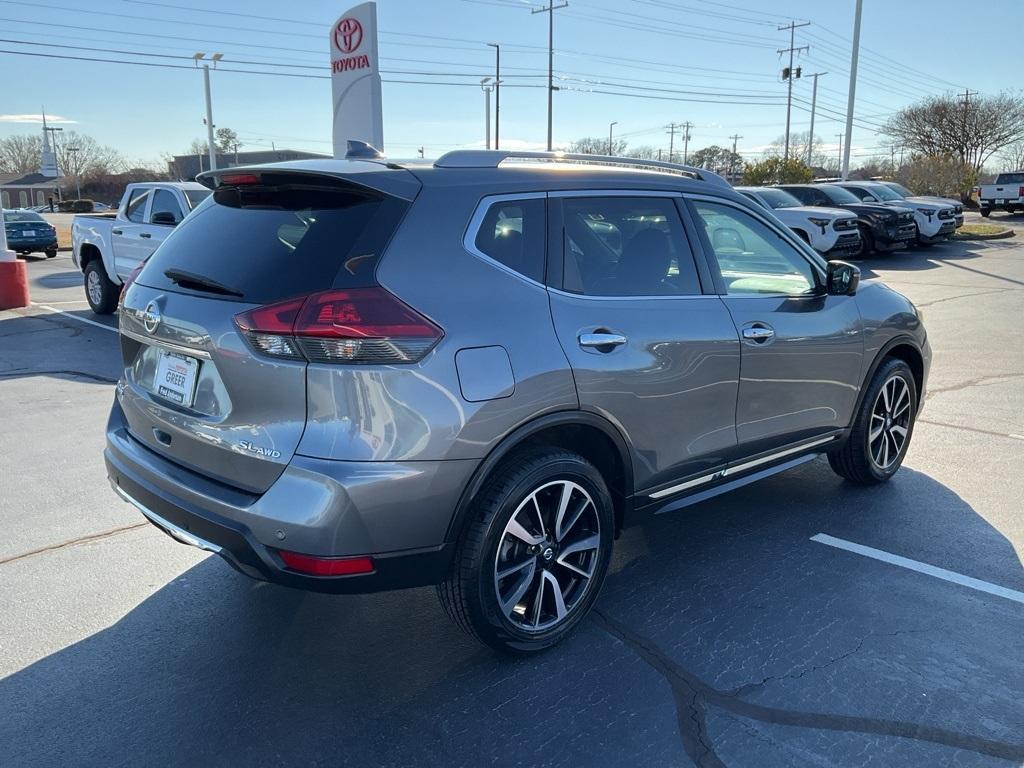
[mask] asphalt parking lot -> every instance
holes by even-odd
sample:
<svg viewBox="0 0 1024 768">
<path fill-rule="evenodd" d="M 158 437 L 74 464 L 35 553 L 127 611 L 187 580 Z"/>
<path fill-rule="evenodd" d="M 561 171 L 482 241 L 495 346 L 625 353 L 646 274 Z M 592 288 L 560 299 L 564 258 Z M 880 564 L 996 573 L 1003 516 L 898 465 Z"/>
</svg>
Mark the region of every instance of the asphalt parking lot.
<svg viewBox="0 0 1024 768">
<path fill-rule="evenodd" d="M 926 405 L 903 470 L 885 487 L 863 489 L 844 484 L 822 460 L 624 533 L 596 612 L 568 642 L 535 659 L 511 660 L 476 645 L 447 622 L 431 589 L 364 596 L 319 596 L 246 580 L 217 558 L 172 542 L 111 493 L 102 462 L 103 429 L 121 364 L 114 319 L 93 317 L 68 254 L 29 263 L 34 307 L 0 314 L 0 617 L 0 736 L 4 764 L 14 766 L 229 765 L 903 766 L 1024 765 L 1024 366 L 1024 216 L 995 216 L 1019 231 L 1016 239 L 951 244 L 862 261 L 865 278 L 878 276 L 923 307 L 934 357 Z"/>
</svg>

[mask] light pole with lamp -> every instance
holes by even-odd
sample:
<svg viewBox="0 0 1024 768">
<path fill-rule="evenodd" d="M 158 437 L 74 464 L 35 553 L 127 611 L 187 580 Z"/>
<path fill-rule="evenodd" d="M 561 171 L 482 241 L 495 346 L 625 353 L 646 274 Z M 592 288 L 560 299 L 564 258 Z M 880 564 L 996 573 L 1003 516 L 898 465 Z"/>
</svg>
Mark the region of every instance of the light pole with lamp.
<svg viewBox="0 0 1024 768">
<path fill-rule="evenodd" d="M 500 111 L 500 45 L 495 43 L 488 43 L 487 45 L 494 48 L 496 52 L 494 89 L 495 95 L 494 142 L 494 149 L 499 149 Z"/>
<path fill-rule="evenodd" d="M 214 127 L 212 113 L 212 104 L 209 73 L 209 65 L 205 63 L 202 66 L 203 70 L 206 113 L 206 120 L 208 139 L 208 147 L 210 162 L 210 170 L 217 170 L 216 149 L 214 139 Z M 199 61 L 205 58 L 205 53 L 200 52 L 193 55 L 193 60 L 198 68 Z M 223 53 L 215 53 L 210 57 L 215 66 L 223 57 Z"/>
<path fill-rule="evenodd" d="M 485 95 L 485 127 L 486 149 L 491 150 L 490 114 L 490 95 L 492 88 L 490 85 L 492 78 L 486 77 L 480 81 L 481 88 Z"/>
<path fill-rule="evenodd" d="M 613 126 L 617 124 L 617 121 L 614 121 L 609 124 L 608 147 L 608 156 L 614 156 L 613 145 Z"/>
<path fill-rule="evenodd" d="M 66 151 L 76 156 L 74 163 L 74 170 L 76 185 L 76 199 L 81 199 L 80 180 L 80 170 L 77 163 L 77 152 L 81 149 L 77 146 L 66 146 Z"/>
</svg>

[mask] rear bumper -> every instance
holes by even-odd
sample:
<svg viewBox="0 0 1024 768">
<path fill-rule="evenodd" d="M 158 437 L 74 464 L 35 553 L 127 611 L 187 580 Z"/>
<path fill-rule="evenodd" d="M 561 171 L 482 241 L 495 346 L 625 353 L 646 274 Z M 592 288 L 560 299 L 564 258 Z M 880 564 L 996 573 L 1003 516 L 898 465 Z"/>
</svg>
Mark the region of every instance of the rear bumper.
<svg viewBox="0 0 1024 768">
<path fill-rule="evenodd" d="M 338 593 L 359 593 L 437 584 L 448 571 L 455 545 L 443 539 L 463 486 L 451 483 L 451 467 L 415 467 L 377 462 L 328 462 L 332 475 L 323 474 L 322 462 L 297 457 L 268 492 L 258 496 L 225 486 L 163 459 L 128 435 L 119 406 L 115 403 L 108 426 L 105 459 L 109 481 L 118 495 L 133 505 L 158 528 L 179 541 L 219 554 L 239 571 L 251 577 L 301 589 Z M 324 577 L 301 574 L 286 568 L 278 553 L 279 549 L 323 557 L 372 556 L 375 570 L 370 574 Z M 389 522 L 395 544 L 408 543 L 413 538 L 430 542 L 424 545 L 398 548 L 381 539 L 377 517 L 391 518 L 398 513 L 405 523 Z M 451 493 L 441 504 L 433 485 L 440 475 Z M 396 504 L 394 487 L 399 485 L 404 503 Z M 469 478 L 472 466 L 454 468 Z M 310 460 L 322 471 L 318 473 L 303 465 Z M 439 464 L 472 464 L 476 462 L 435 462 Z"/>
<path fill-rule="evenodd" d="M 30 239 L 14 239 L 8 238 L 8 248 L 16 252 L 23 253 L 48 250 L 57 248 L 58 244 L 56 236 L 51 237 Z"/>
</svg>

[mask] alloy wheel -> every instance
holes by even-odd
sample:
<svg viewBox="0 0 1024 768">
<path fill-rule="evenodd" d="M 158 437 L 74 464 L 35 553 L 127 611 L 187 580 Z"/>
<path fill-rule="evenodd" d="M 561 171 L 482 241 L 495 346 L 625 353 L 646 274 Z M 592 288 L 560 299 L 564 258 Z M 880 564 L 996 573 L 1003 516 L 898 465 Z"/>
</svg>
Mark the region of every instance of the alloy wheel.
<svg viewBox="0 0 1024 768">
<path fill-rule="evenodd" d="M 592 496 L 580 485 L 569 480 L 557 480 L 538 486 L 520 503 L 506 525 L 499 541 L 494 568 L 494 587 L 501 612 L 518 629 L 533 633 L 548 630 L 566 620 L 589 592 L 599 560 L 601 543 L 600 519 Z"/>
<path fill-rule="evenodd" d="M 96 270 L 92 270 L 87 274 L 86 287 L 89 298 L 95 306 L 99 306 L 102 302 L 103 298 L 102 287 L 100 283 L 100 276 Z"/>
<path fill-rule="evenodd" d="M 896 375 L 886 380 L 879 393 L 872 409 L 868 435 L 868 453 L 873 464 L 882 471 L 888 471 L 897 462 L 908 439 L 912 415 L 911 411 L 912 399 L 908 383 L 902 376 Z"/>
</svg>

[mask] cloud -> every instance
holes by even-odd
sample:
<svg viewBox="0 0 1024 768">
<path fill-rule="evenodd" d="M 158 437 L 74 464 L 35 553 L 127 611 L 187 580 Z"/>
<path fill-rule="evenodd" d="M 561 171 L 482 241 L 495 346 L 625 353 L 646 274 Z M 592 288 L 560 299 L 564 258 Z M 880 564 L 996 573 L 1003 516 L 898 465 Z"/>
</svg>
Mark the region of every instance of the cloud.
<svg viewBox="0 0 1024 768">
<path fill-rule="evenodd" d="M 44 117 L 40 114 L 0 114 L 0 123 L 13 123 L 42 124 Z M 78 121 L 57 115 L 46 115 L 47 123 L 62 124 L 74 124 Z"/>
</svg>

